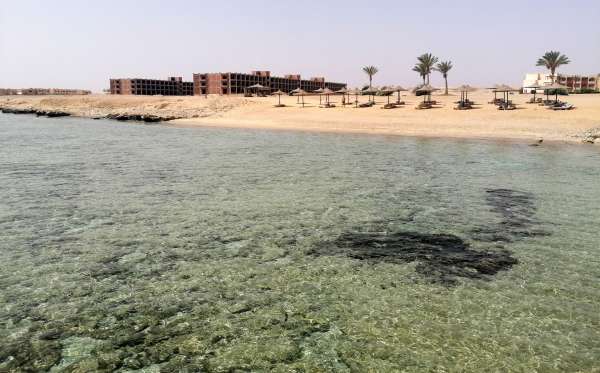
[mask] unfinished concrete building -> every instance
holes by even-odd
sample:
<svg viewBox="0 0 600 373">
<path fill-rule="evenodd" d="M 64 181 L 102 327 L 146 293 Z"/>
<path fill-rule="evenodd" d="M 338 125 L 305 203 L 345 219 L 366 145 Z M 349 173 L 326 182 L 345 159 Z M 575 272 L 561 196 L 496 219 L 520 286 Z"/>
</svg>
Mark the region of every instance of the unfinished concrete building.
<svg viewBox="0 0 600 373">
<path fill-rule="evenodd" d="M 88 95 L 92 93 L 92 92 L 88 90 L 76 89 L 48 88 L 20 88 L 18 89 L 0 89 L 0 95 Z"/>
<path fill-rule="evenodd" d="M 312 78 L 308 80 L 303 80 L 300 75 L 286 75 L 283 77 L 272 77 L 269 71 L 254 71 L 249 74 L 241 73 L 197 73 L 193 75 L 194 95 L 217 94 L 241 94 L 245 93 L 247 88 L 256 84 L 264 86 L 268 92 L 273 92 L 279 90 L 286 92 L 299 88 L 309 92 L 322 88 L 328 88 L 335 91 L 346 87 L 348 84 L 342 83 L 327 82 L 323 77 Z"/>
<path fill-rule="evenodd" d="M 133 78 L 121 79 L 110 79 L 110 94 L 131 95 L 152 95 L 175 96 L 192 96 L 194 91 L 193 88 L 194 86 L 192 82 L 184 82 L 182 77 L 170 77 L 166 80 Z"/>
</svg>

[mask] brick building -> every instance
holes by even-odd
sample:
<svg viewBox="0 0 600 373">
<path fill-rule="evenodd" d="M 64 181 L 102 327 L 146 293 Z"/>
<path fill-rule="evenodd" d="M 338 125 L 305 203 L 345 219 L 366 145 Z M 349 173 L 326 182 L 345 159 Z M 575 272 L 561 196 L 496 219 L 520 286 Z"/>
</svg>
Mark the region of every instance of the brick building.
<svg viewBox="0 0 600 373">
<path fill-rule="evenodd" d="M 589 89 L 598 91 L 599 88 L 598 83 L 598 79 L 600 79 L 600 74 L 594 76 L 566 75 L 558 74 L 557 81 L 559 84 L 567 86 L 570 92 Z"/>
<path fill-rule="evenodd" d="M 184 82 L 182 77 L 170 77 L 166 80 L 146 79 L 137 78 L 119 79 L 110 79 L 110 94 L 131 95 L 153 95 L 176 96 L 192 96 L 194 91 L 192 82 Z"/>
<path fill-rule="evenodd" d="M 322 88 L 328 88 L 335 91 L 346 87 L 348 84 L 342 83 L 327 82 L 323 77 L 312 78 L 308 80 L 303 80 L 300 75 L 286 75 L 283 77 L 272 77 L 269 71 L 254 71 L 249 74 L 243 73 L 199 73 L 193 74 L 194 95 L 215 94 L 244 94 L 246 88 L 256 84 L 259 84 L 265 87 L 267 91 L 273 92 L 279 90 L 285 92 L 289 92 L 297 88 L 301 88 L 306 91 L 309 92 Z"/>
</svg>

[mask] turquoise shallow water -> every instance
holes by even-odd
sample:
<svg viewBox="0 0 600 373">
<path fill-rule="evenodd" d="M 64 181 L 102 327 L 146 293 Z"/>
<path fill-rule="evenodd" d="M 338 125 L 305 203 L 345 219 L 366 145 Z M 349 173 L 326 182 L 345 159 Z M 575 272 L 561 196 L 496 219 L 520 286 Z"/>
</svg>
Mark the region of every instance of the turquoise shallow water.
<svg viewBox="0 0 600 373">
<path fill-rule="evenodd" d="M 149 126 L 72 118 L 50 119 L 0 114 L 0 371 L 147 371 L 235 371 L 576 372 L 600 372 L 600 150 L 596 147 L 561 145 L 530 146 L 516 143 Z"/>
</svg>

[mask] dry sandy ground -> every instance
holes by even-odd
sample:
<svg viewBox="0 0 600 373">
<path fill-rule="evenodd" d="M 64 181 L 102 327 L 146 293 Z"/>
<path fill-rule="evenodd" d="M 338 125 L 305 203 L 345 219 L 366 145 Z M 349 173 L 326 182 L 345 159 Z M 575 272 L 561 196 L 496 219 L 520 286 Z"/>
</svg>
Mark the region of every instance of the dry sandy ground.
<svg viewBox="0 0 600 373">
<path fill-rule="evenodd" d="M 380 107 L 388 100 L 384 97 L 376 97 L 377 102 L 383 104 L 372 108 L 339 107 L 340 97 L 331 98 L 339 105 L 335 108 L 319 108 L 319 97 L 306 97 L 307 107 L 303 108 L 296 104 L 297 97 L 282 97 L 282 102 L 290 107 L 276 108 L 277 98 L 252 99 L 257 103 L 236 108 L 226 113 L 200 119 L 190 119 L 175 121 L 182 125 L 317 131 L 436 137 L 515 139 L 534 140 L 541 138 L 552 141 L 581 141 L 572 136 L 600 126 L 600 95 L 572 95 L 560 98 L 576 105 L 576 109 L 569 111 L 551 111 L 544 107 L 525 103 L 532 96 L 515 94 L 510 97 L 521 108 L 513 111 L 501 111 L 488 103 L 493 98 L 493 94 L 488 92 L 477 92 L 468 96 L 478 104 L 475 109 L 466 111 L 454 110 L 455 103 L 460 97 L 452 93 L 448 96 L 434 95 L 433 99 L 441 103 L 437 108 L 426 110 L 415 110 L 421 98 L 412 95 L 402 96 L 407 105 L 398 109 L 385 110 Z M 358 97 L 361 102 L 367 101 L 367 97 Z"/>
<path fill-rule="evenodd" d="M 240 97 L 224 97 L 215 96 L 207 98 L 193 97 L 131 96 L 90 95 L 88 96 L 0 96 L 0 106 L 21 109 L 30 109 L 52 111 L 63 111 L 75 116 L 88 117 L 104 117 L 110 114 L 145 115 L 155 115 L 165 117 L 175 117 L 192 118 L 207 117 L 228 111 L 236 107 L 247 105 L 250 101 Z"/>
<path fill-rule="evenodd" d="M 415 107 L 421 99 L 412 95 L 404 95 L 405 106 L 397 109 L 385 110 L 380 105 L 370 108 L 340 107 L 340 96 L 331 97 L 339 106 L 335 108 L 319 108 L 319 96 L 309 96 L 305 98 L 307 105 L 304 109 L 296 103 L 297 97 L 282 96 L 282 100 L 288 107 L 276 108 L 277 97 L 259 98 L 249 98 L 220 96 L 198 97 L 121 96 L 94 95 L 90 96 L 28 96 L 10 96 L 0 97 L 0 106 L 66 111 L 74 115 L 88 117 L 105 116 L 109 114 L 146 114 L 187 118 L 169 122 L 178 126 L 209 126 L 264 129 L 337 132 L 436 137 L 478 138 L 536 140 L 540 138 L 551 141 L 582 141 L 574 136 L 590 129 L 600 127 L 600 95 L 572 95 L 560 98 L 575 105 L 577 109 L 569 111 L 552 111 L 538 105 L 524 104 L 532 96 L 515 94 L 510 97 L 521 109 L 512 111 L 500 111 L 488 103 L 494 95 L 488 91 L 478 91 L 468 97 L 478 104 L 474 110 L 460 111 L 453 109 L 459 95 L 451 92 L 450 96 L 434 95 L 434 99 L 441 103 L 438 108 L 417 111 Z M 381 105 L 388 99 L 384 97 L 375 97 Z M 361 102 L 367 101 L 367 97 L 358 97 Z"/>
</svg>

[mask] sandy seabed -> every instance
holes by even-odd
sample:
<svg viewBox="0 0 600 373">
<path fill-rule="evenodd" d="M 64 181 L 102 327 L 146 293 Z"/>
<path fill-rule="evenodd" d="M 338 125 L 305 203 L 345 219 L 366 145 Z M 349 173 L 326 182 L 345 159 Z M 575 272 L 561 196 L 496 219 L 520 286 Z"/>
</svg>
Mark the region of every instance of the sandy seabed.
<svg viewBox="0 0 600 373">
<path fill-rule="evenodd" d="M 582 133 L 600 127 L 600 95 L 571 95 L 560 99 L 575 105 L 576 109 L 568 111 L 552 111 L 542 106 L 526 103 L 532 96 L 515 94 L 510 97 L 520 108 L 513 111 L 501 111 L 488 103 L 494 95 L 486 90 L 471 94 L 469 98 L 477 103 L 473 110 L 463 111 L 453 110 L 460 95 L 452 92 L 448 96 L 438 95 L 432 97 L 439 103 L 433 110 L 415 110 L 421 98 L 413 95 L 405 95 L 401 98 L 407 104 L 397 109 L 383 110 L 382 106 L 387 102 L 387 97 L 375 97 L 378 105 L 368 108 L 357 108 L 353 105 L 341 106 L 341 96 L 332 96 L 330 100 L 338 106 L 334 108 L 320 108 L 318 96 L 305 96 L 305 108 L 297 103 L 297 97 L 282 96 L 281 101 L 286 107 L 274 107 L 278 102 L 278 97 L 246 98 L 238 96 L 165 97 L 159 96 L 108 96 L 104 95 L 78 96 L 8 96 L 0 97 L 0 106 L 15 108 L 30 108 L 40 110 L 59 110 L 83 117 L 99 117 L 111 114 L 140 114 L 182 118 L 169 123 L 179 126 L 198 126 L 353 133 L 433 137 L 536 140 L 580 142 Z M 358 101 L 366 102 L 369 98 L 361 96 Z"/>
</svg>

